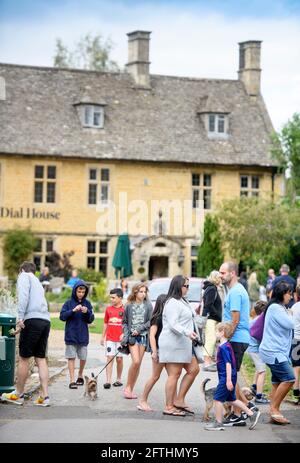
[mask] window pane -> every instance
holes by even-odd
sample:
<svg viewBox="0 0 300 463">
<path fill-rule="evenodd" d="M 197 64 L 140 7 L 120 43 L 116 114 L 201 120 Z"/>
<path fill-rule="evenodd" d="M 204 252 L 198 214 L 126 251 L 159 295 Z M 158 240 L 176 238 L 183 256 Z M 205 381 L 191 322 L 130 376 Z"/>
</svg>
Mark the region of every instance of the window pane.
<svg viewBox="0 0 300 463">
<path fill-rule="evenodd" d="M 248 188 L 248 177 L 246 176 L 241 176 L 241 188 Z"/>
<path fill-rule="evenodd" d="M 37 271 L 40 271 L 41 269 L 41 256 L 34 256 L 33 259 L 33 261 L 36 266 Z"/>
<path fill-rule="evenodd" d="M 225 131 L 225 120 L 224 116 L 219 116 L 218 119 L 218 132 L 220 133 L 224 133 Z"/>
<path fill-rule="evenodd" d="M 109 169 L 101 169 L 101 181 L 109 181 Z"/>
<path fill-rule="evenodd" d="M 92 180 L 96 180 L 97 178 L 97 169 L 89 169 L 89 179 Z"/>
<path fill-rule="evenodd" d="M 196 260 L 192 260 L 191 263 L 191 277 L 197 277 L 197 262 Z"/>
<path fill-rule="evenodd" d="M 96 241 L 88 241 L 87 250 L 88 254 L 95 254 L 96 252 Z"/>
<path fill-rule="evenodd" d="M 209 132 L 215 132 L 215 115 L 209 115 Z"/>
<path fill-rule="evenodd" d="M 259 177 L 257 176 L 252 176 L 252 189 L 259 189 Z"/>
<path fill-rule="evenodd" d="M 52 183 L 48 183 L 47 181 L 47 203 L 55 203 L 55 188 L 56 184 L 51 182 Z"/>
<path fill-rule="evenodd" d="M 51 240 L 47 240 L 46 243 L 46 252 L 53 252 L 53 241 Z"/>
<path fill-rule="evenodd" d="M 88 203 L 91 204 L 97 204 L 97 185 L 95 184 L 89 184 L 89 194 Z"/>
<path fill-rule="evenodd" d="M 200 186 L 200 174 L 192 174 L 192 186 Z"/>
<path fill-rule="evenodd" d="M 95 265 L 96 261 L 95 257 L 87 257 L 87 268 L 91 269 L 95 269 Z"/>
<path fill-rule="evenodd" d="M 43 178 L 44 176 L 44 166 L 35 166 L 35 178 Z"/>
<path fill-rule="evenodd" d="M 42 252 L 42 240 L 40 239 L 36 239 L 35 244 L 34 251 L 37 252 Z"/>
<path fill-rule="evenodd" d="M 197 208 L 198 206 L 197 202 L 199 201 L 199 190 L 193 190 L 193 208 Z"/>
<path fill-rule="evenodd" d="M 204 174 L 204 186 L 209 187 L 211 186 L 211 175 L 209 174 Z"/>
<path fill-rule="evenodd" d="M 258 197 L 259 196 L 259 192 L 255 191 L 252 192 L 252 197 Z"/>
<path fill-rule="evenodd" d="M 104 204 L 108 202 L 108 186 L 106 185 L 101 185 L 101 197 L 100 199 L 103 204 L 104 202 Z"/>
<path fill-rule="evenodd" d="M 55 179 L 56 177 L 56 166 L 48 166 L 47 171 L 47 175 L 48 179 Z"/>
<path fill-rule="evenodd" d="M 204 209 L 211 209 L 211 190 L 205 190 L 204 188 L 203 195 L 204 205 Z"/>
<path fill-rule="evenodd" d="M 248 191 L 241 191 L 240 194 L 241 198 L 243 196 L 247 197 L 248 195 Z"/>
<path fill-rule="evenodd" d="M 191 249 L 191 256 L 197 256 L 198 254 L 198 247 L 196 246 L 192 246 Z"/>
<path fill-rule="evenodd" d="M 93 114 L 92 107 L 90 106 L 85 106 L 84 117 L 85 125 L 92 126 L 93 118 Z"/>
<path fill-rule="evenodd" d="M 107 254 L 108 252 L 108 242 L 106 241 L 100 241 L 100 254 Z"/>
<path fill-rule="evenodd" d="M 101 119 L 101 111 L 100 113 L 97 109 L 97 111 L 94 111 L 93 118 L 93 125 L 98 127 L 101 126 L 102 126 Z"/>
<path fill-rule="evenodd" d="M 99 260 L 99 272 L 102 272 L 105 277 L 107 274 L 107 258 L 105 257 L 100 257 Z"/>
<path fill-rule="evenodd" d="M 35 182 L 34 189 L 34 202 L 38 202 L 39 203 L 43 202 L 43 183 L 41 182 Z"/>
</svg>

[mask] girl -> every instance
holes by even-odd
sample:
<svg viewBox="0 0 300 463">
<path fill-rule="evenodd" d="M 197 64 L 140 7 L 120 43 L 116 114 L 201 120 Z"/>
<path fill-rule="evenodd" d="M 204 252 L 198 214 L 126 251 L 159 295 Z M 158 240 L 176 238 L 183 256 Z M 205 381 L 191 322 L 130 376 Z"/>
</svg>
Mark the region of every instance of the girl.
<svg viewBox="0 0 300 463">
<path fill-rule="evenodd" d="M 142 411 L 152 411 L 151 407 L 147 404 L 148 397 L 153 387 L 159 379 L 162 371 L 165 366 L 163 363 L 159 363 L 158 341 L 160 334 L 162 330 L 162 317 L 165 301 L 166 303 L 166 295 L 162 293 L 157 299 L 151 320 L 151 325 L 149 337 L 150 337 L 150 343 L 152 354 L 152 375 L 145 385 L 143 393 L 137 408 Z"/>
<path fill-rule="evenodd" d="M 127 383 L 122 395 L 127 399 L 136 399 L 137 395 L 133 393 L 133 389 L 136 383 L 139 374 L 141 363 L 146 349 L 149 352 L 149 341 L 148 333 L 150 326 L 150 321 L 152 314 L 152 305 L 147 296 L 148 290 L 147 286 L 143 282 L 134 286 L 130 295 L 128 298 L 128 302 L 125 307 L 125 311 L 123 321 L 123 334 L 122 345 L 128 345 L 132 360 L 128 373 Z"/>
</svg>

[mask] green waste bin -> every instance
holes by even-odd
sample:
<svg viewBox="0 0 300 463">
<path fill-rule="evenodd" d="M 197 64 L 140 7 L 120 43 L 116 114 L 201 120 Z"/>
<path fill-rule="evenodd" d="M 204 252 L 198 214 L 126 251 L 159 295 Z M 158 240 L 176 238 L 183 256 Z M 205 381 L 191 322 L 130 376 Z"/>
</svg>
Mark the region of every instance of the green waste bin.
<svg viewBox="0 0 300 463">
<path fill-rule="evenodd" d="M 0 395 L 4 392 L 10 392 L 15 389 L 14 384 L 15 360 L 15 355 L 16 343 L 15 336 L 9 334 L 9 330 L 16 327 L 16 317 L 12 316 L 8 314 L 0 313 Z"/>
</svg>

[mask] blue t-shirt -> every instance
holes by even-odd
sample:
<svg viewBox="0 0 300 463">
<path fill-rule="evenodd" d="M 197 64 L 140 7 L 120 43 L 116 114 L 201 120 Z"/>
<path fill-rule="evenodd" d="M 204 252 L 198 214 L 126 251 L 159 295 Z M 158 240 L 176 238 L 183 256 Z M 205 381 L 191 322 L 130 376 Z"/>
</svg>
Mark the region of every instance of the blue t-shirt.
<svg viewBox="0 0 300 463">
<path fill-rule="evenodd" d="M 230 288 L 227 294 L 224 307 L 223 320 L 225 322 L 231 322 L 232 320 L 231 312 L 236 311 L 240 312 L 240 319 L 235 331 L 230 341 L 236 342 L 245 343 L 249 344 L 250 338 L 249 326 L 250 310 L 250 303 L 248 294 L 244 287 L 239 283 Z"/>
<path fill-rule="evenodd" d="M 254 353 L 259 353 L 259 348 L 260 342 L 256 339 L 250 335 L 250 340 L 248 348 L 247 347 L 247 352 Z M 250 321 L 249 329 L 250 327 L 250 330 L 252 326 L 258 317 L 257 315 L 253 320 Z"/>
<path fill-rule="evenodd" d="M 226 382 L 226 363 L 230 363 L 232 371 L 231 380 L 234 381 L 236 380 L 237 376 L 236 366 L 236 362 L 233 350 L 231 345 L 228 341 L 223 344 L 220 345 L 217 352 L 217 368 L 218 372 L 219 380 L 225 380 Z"/>
</svg>

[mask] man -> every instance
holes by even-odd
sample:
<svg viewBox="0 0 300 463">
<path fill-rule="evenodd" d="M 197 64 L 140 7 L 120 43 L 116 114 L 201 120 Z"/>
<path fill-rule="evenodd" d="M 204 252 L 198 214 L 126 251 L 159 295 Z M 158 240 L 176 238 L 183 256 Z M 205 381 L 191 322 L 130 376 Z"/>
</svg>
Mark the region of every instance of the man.
<svg viewBox="0 0 300 463">
<path fill-rule="evenodd" d="M 16 390 L 11 393 L 3 393 L 1 397 L 1 401 L 23 405 L 24 401 L 24 389 L 29 369 L 29 360 L 33 355 L 38 368 L 42 393 L 34 403 L 34 405 L 46 407 L 50 405 L 48 393 L 48 367 L 46 359 L 46 351 L 50 328 L 50 317 L 47 304 L 44 293 L 44 289 L 38 279 L 34 274 L 36 270 L 35 264 L 31 262 L 25 262 L 21 265 L 17 283 L 18 307 L 18 320 L 16 333 L 20 332 L 19 349 L 19 362 L 18 366 Z"/>
<path fill-rule="evenodd" d="M 283 263 L 280 269 L 280 276 L 278 276 L 273 280 L 272 287 L 272 291 L 276 285 L 280 282 L 283 281 L 289 284 L 289 285 L 291 289 L 292 296 L 288 305 L 290 309 L 295 302 L 296 300 L 296 282 L 294 278 L 289 275 L 290 269 L 288 265 Z"/>
<path fill-rule="evenodd" d="M 236 387 L 236 394 L 238 399 L 243 401 L 249 408 L 254 408 L 253 404 L 249 403 L 241 391 L 239 385 L 241 378 L 239 373 L 243 358 L 244 353 L 246 350 L 250 341 L 249 323 L 250 311 L 250 303 L 248 293 L 242 284 L 238 282 L 238 266 L 232 262 L 226 262 L 221 265 L 219 272 L 223 283 L 227 286 L 228 290 L 225 301 L 223 316 L 223 321 L 232 323 L 234 331 L 230 339 L 230 343 L 232 347 L 235 357 L 238 376 Z M 224 426 L 246 426 L 245 415 L 238 416 L 237 414 L 240 409 L 234 406 L 234 412 L 223 423 Z"/>
</svg>

